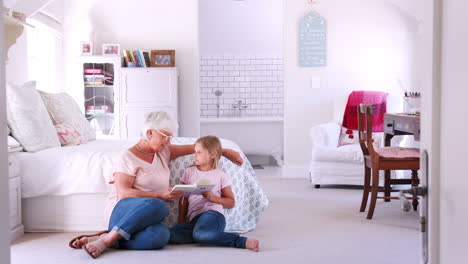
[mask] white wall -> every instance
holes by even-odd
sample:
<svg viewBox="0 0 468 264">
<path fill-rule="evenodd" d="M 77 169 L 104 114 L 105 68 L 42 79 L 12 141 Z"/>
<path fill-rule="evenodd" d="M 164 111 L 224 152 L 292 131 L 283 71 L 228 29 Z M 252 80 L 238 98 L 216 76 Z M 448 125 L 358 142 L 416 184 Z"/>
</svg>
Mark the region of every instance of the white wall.
<svg viewBox="0 0 468 264">
<path fill-rule="evenodd" d="M 10 209 L 9 202 L 9 196 L 8 169 L 7 142 L 6 138 L 7 134 L 6 129 L 6 106 L 5 108 L 6 102 L 5 75 L 4 58 L 4 53 L 0 52 L 0 105 L 4 107 L 0 107 L 0 130 L 0 207 L 0 230 L 0 253 L 0 263 L 10 263 L 10 226 L 9 222 L 10 214 L 8 213 Z M 4 50 L 4 30 L 3 19 L 0 19 L 0 40 L 0 51 Z M 3 1 L 0 0 L 0 6 L 3 6 Z"/>
<path fill-rule="evenodd" d="M 244 1 L 222 0 L 199 0 L 200 53 L 203 55 L 210 54 L 258 54 L 278 56 L 282 56 L 282 0 L 248 0 Z"/>
<path fill-rule="evenodd" d="M 176 49 L 176 66 L 180 69 L 179 91 L 180 135 L 197 137 L 199 133 L 198 37 L 198 2 L 194 0 L 175 0 L 171 1 L 159 0 L 135 0 L 130 2 L 125 0 L 65 0 L 65 30 L 66 88 L 76 98 L 83 98 L 82 88 L 79 84 L 80 72 L 77 62 L 80 41 L 90 40 L 94 42 L 94 49 L 97 54 L 101 54 L 102 43 L 119 43 L 121 49 L 136 49 L 151 50 Z"/>
<path fill-rule="evenodd" d="M 301 0 L 284 0 L 283 4 L 284 30 L 285 88 L 285 119 L 284 124 L 285 164 L 286 173 L 299 177 L 306 177 L 308 164 L 311 152 L 311 144 L 309 138 L 309 131 L 312 126 L 332 120 L 333 100 L 337 97 L 347 96 L 351 90 L 382 90 L 394 94 L 403 94 L 397 80 L 402 82 L 407 89 L 414 91 L 419 91 L 420 81 L 417 77 L 417 69 L 414 64 L 416 56 L 416 40 L 418 32 L 418 20 L 400 6 L 406 4 L 402 1 L 390 0 L 380 0 L 344 1 L 337 0 L 321 1 L 313 5 Z M 304 68 L 298 67 L 297 56 L 297 27 L 299 19 L 313 9 L 320 13 L 327 21 L 327 53 L 328 61 L 326 67 L 316 68 Z M 316 89 L 310 89 L 311 77 L 319 78 L 320 88 Z"/>
<path fill-rule="evenodd" d="M 20 84 L 25 83 L 23 82 L 29 81 L 28 76 L 28 67 L 27 44 L 27 39 L 25 31 L 24 31 L 21 36 L 17 39 L 16 43 L 9 49 L 8 56 L 8 63 L 6 67 L 6 77 L 8 81 L 13 83 Z"/>
</svg>

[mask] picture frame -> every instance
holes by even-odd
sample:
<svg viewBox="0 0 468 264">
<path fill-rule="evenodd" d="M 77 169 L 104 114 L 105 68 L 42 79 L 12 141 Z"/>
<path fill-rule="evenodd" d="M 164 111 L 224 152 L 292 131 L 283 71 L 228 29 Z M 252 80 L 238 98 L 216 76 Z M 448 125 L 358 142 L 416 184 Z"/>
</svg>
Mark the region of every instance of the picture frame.
<svg viewBox="0 0 468 264">
<path fill-rule="evenodd" d="M 92 42 L 88 41 L 82 41 L 80 42 L 80 46 L 81 54 L 82 56 L 93 55 L 93 47 Z"/>
<path fill-rule="evenodd" d="M 105 56 L 120 56 L 120 44 L 110 43 L 105 43 L 103 44 L 102 45 L 102 55 Z"/>
<path fill-rule="evenodd" d="M 150 66 L 153 67 L 175 67 L 175 50 L 151 50 L 150 57 Z"/>
</svg>

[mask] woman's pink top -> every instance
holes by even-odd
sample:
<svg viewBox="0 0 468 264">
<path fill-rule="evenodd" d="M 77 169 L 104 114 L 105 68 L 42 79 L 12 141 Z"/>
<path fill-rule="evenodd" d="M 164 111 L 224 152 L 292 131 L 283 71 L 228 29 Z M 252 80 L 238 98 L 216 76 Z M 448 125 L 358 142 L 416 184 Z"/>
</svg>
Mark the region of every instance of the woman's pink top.
<svg viewBox="0 0 468 264">
<path fill-rule="evenodd" d="M 170 159 L 170 150 L 168 146 L 165 146 L 162 151 L 155 154 L 152 163 L 149 163 L 139 158 L 128 149 L 122 151 L 118 160 L 114 166 L 112 176 L 109 185 L 114 183 L 114 177 L 115 173 L 123 173 L 135 178 L 133 187 L 140 190 L 150 192 L 158 192 L 163 191 L 169 188 L 169 183 L 170 171 L 168 166 Z M 114 185 L 109 195 L 107 205 L 105 210 L 107 219 L 110 219 L 112 211 L 119 199 Z"/>
</svg>

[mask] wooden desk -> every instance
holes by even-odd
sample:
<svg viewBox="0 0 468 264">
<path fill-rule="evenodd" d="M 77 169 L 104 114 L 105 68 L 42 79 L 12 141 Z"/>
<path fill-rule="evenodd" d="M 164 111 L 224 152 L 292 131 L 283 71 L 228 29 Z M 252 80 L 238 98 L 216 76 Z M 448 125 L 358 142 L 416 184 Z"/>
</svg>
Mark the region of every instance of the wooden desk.
<svg viewBox="0 0 468 264">
<path fill-rule="evenodd" d="M 384 126 L 385 142 L 385 146 L 390 146 L 390 142 L 394 135 L 414 135 L 414 139 L 419 142 L 420 138 L 420 116 L 402 114 L 384 113 Z"/>
</svg>

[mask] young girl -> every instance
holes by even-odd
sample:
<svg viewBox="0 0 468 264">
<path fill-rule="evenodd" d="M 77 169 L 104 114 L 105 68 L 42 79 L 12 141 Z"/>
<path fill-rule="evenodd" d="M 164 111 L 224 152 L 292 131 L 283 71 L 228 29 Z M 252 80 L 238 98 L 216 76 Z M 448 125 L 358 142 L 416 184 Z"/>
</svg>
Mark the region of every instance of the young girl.
<svg viewBox="0 0 468 264">
<path fill-rule="evenodd" d="M 171 230 L 170 242 L 178 244 L 198 243 L 202 244 L 234 247 L 250 249 L 259 252 L 259 244 L 258 240 L 239 236 L 238 234 L 224 232 L 226 223 L 224 215 L 224 208 L 233 208 L 235 204 L 235 200 L 230 185 L 230 181 L 222 170 L 218 169 L 218 162 L 221 156 L 222 150 L 220 140 L 214 136 L 206 136 L 198 139 L 195 144 L 195 162 L 194 166 L 187 168 L 184 173 L 181 179 L 181 184 L 193 184 L 197 183 L 204 184 L 213 184 L 215 185 L 211 191 L 202 193 L 201 195 L 192 195 L 179 199 L 179 224 L 174 226 Z M 186 215 L 188 219 L 186 223 Z"/>
</svg>

